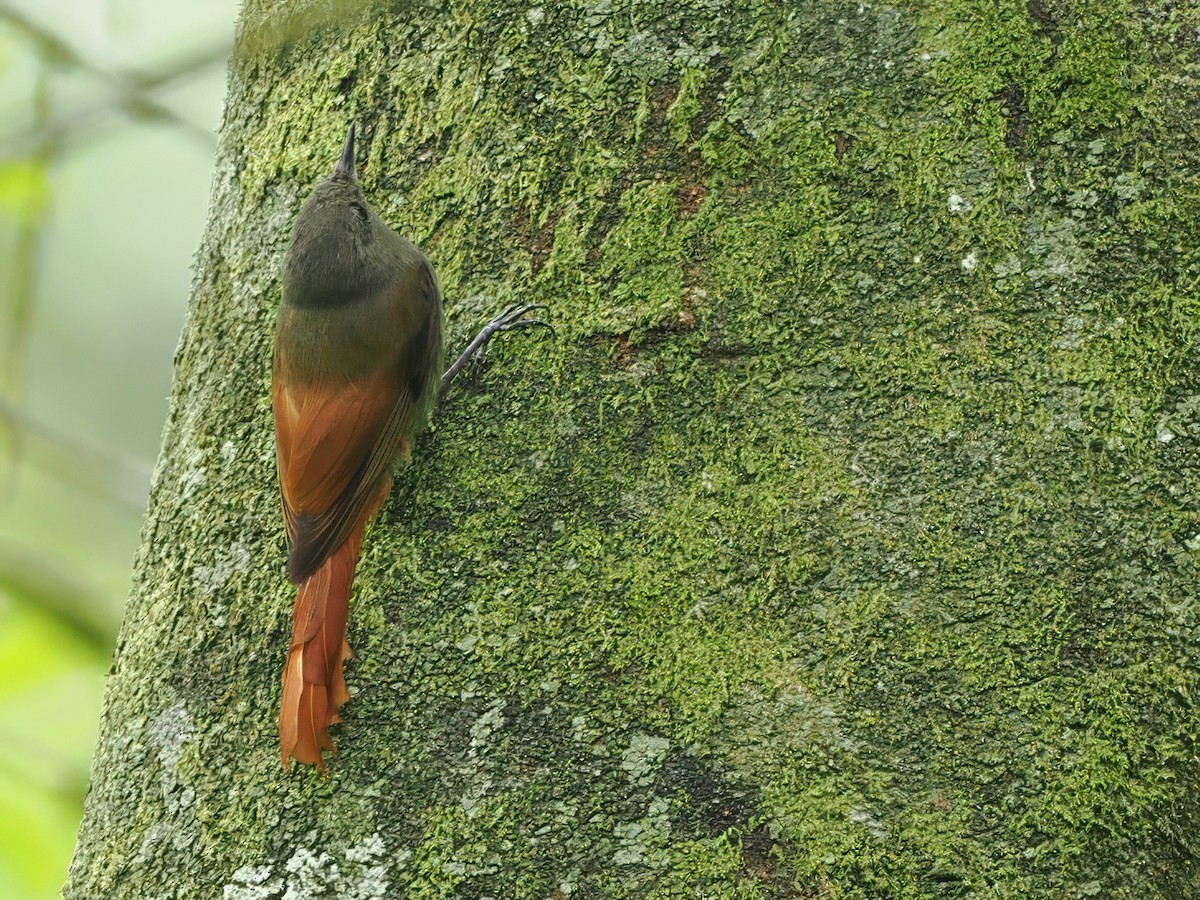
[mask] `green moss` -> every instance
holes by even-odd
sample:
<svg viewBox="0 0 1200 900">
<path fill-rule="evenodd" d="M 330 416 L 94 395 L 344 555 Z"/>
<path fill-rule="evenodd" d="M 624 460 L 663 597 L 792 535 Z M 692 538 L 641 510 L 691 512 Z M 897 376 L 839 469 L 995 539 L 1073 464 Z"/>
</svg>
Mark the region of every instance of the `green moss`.
<svg viewBox="0 0 1200 900">
<path fill-rule="evenodd" d="M 621 219 L 609 231 L 600 250 L 599 273 L 608 289 L 601 303 L 596 304 L 605 317 L 599 324 L 606 330 L 628 332 L 637 324 L 656 324 L 677 314 L 683 295 L 683 243 L 679 223 L 679 205 L 676 185 L 665 181 L 634 184 L 622 195 L 620 203 Z"/>
</svg>

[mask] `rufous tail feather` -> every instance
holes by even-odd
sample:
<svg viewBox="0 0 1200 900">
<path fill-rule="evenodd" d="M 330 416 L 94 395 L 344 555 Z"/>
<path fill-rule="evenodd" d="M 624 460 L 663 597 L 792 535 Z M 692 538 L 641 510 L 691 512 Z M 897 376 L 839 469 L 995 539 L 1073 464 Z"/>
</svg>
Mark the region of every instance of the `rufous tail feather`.
<svg viewBox="0 0 1200 900">
<path fill-rule="evenodd" d="M 286 770 L 290 758 L 325 769 L 322 750 L 335 750 L 327 727 L 340 721 L 339 707 L 349 698 L 342 665 L 352 655 L 345 636 L 350 593 L 366 521 L 360 521 L 345 543 L 324 561 L 321 567 L 300 585 L 295 603 L 292 638 L 283 673 L 283 687 L 279 726 L 282 764 Z"/>
</svg>

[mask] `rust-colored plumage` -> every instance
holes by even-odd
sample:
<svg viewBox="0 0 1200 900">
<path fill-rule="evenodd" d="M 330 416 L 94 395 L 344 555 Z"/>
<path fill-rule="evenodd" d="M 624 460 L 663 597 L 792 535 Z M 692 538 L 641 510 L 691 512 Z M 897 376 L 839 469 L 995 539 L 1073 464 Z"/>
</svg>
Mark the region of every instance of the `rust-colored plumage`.
<svg viewBox="0 0 1200 900">
<path fill-rule="evenodd" d="M 322 751 L 334 747 L 327 728 L 340 720 L 338 710 L 348 697 L 342 666 L 351 653 L 345 638 L 349 595 L 365 529 L 390 491 L 392 465 L 397 454 L 407 458 L 411 439 L 437 387 L 442 347 L 442 311 L 436 277 L 420 251 L 382 222 L 365 201 L 354 175 L 354 129 L 334 175 L 315 189 L 296 222 L 285 268 L 284 295 L 277 328 L 272 390 L 282 505 L 289 546 L 288 575 L 298 586 L 292 636 L 283 675 L 283 695 L 279 720 L 282 759 L 324 766 Z"/>
</svg>

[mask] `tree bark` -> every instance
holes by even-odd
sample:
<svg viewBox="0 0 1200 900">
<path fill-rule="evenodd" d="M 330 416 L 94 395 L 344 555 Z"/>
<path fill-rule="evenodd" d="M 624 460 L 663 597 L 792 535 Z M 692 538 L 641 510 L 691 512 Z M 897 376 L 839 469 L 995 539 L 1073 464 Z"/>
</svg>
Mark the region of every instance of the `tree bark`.
<svg viewBox="0 0 1200 900">
<path fill-rule="evenodd" d="M 693 897 L 1197 896 L 1200 820 L 1197 698 L 1200 404 L 1195 385 L 1200 231 L 1196 12 L 1166 0 L 976 0 L 872 6 L 842 0 L 631 2 L 280 5 L 247 0 L 232 68 L 211 204 L 134 584 L 106 695 L 101 732 L 67 897 Z M 267 386 L 281 259 L 299 202 L 331 168 L 349 122 L 360 125 L 364 189 L 383 216 L 427 251 L 441 275 L 451 333 L 461 342 L 507 302 L 549 303 L 558 341 L 508 335 L 486 368 L 442 403 L 366 543 L 351 609 L 351 691 L 329 773 L 279 767 L 275 721 L 294 590 L 285 579 Z"/>
</svg>

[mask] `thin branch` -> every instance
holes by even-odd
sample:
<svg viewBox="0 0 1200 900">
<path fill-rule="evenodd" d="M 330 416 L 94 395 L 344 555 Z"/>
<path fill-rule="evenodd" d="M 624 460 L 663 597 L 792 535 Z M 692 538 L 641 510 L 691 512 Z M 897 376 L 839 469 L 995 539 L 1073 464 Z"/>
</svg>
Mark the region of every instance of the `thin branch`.
<svg viewBox="0 0 1200 900">
<path fill-rule="evenodd" d="M 128 82 L 143 91 L 151 91 L 175 82 L 183 81 L 198 74 L 208 68 L 226 62 L 230 53 L 230 45 L 226 40 L 173 56 L 160 66 L 144 70 L 134 69 L 122 69 L 118 74 Z"/>
<path fill-rule="evenodd" d="M 0 542 L 0 587 L 13 601 L 21 602 L 46 614 L 99 653 L 105 654 L 111 651 L 117 624 L 111 617 L 104 614 L 105 602 L 99 595 L 63 574 L 61 565 L 53 565 L 8 542 Z"/>
<path fill-rule="evenodd" d="M 145 508 L 147 491 L 152 472 L 151 464 L 109 454 L 77 439 L 57 432 L 31 419 L 0 397 L 0 423 L 14 434 L 14 442 L 40 466 L 65 480 L 102 493 L 132 510 L 141 511 Z"/>
<path fill-rule="evenodd" d="M 0 367 L 0 389 L 6 397 L 19 398 L 23 396 L 25 358 L 37 287 L 37 263 L 43 228 L 42 210 L 36 207 L 36 201 L 31 201 L 20 218 L 10 264 L 10 277 L 5 291 L 7 302 L 3 311 L 4 359 Z M 48 80 L 44 66 L 39 66 L 34 87 L 34 108 L 35 122 L 40 123 L 49 118 L 50 105 Z M 44 173 L 52 159 L 52 152 L 47 145 L 39 145 L 32 156 Z"/>
<path fill-rule="evenodd" d="M 32 784 L 77 807 L 87 788 L 87 768 L 39 742 L 30 738 L 36 731 L 32 728 L 17 731 L 10 728 L 0 729 L 0 744 L 6 748 L 6 753 L 0 757 L 0 772 L 20 784 Z M 33 767 L 20 765 L 20 760 L 36 760 L 38 769 L 53 768 L 49 776 L 29 771 Z"/>
<path fill-rule="evenodd" d="M 110 114 L 114 108 L 122 110 L 137 119 L 165 122 L 179 128 L 208 147 L 215 143 L 215 136 L 208 130 L 192 122 L 152 96 L 149 89 L 161 86 L 225 57 L 227 50 L 218 55 L 216 48 L 208 48 L 160 71 L 143 74 L 115 72 L 91 61 L 58 36 L 11 7 L 0 5 L 0 19 L 37 46 L 45 59 L 55 65 L 75 68 L 88 73 L 109 84 L 118 93 L 115 107 L 89 107 L 72 111 L 70 115 L 57 117 L 33 135 L 28 136 L 10 151 L 10 157 L 26 155 L 29 147 L 45 140 L 60 141 L 67 135 L 85 131 Z"/>
</svg>

